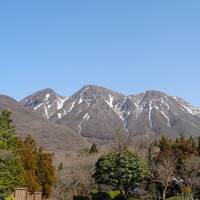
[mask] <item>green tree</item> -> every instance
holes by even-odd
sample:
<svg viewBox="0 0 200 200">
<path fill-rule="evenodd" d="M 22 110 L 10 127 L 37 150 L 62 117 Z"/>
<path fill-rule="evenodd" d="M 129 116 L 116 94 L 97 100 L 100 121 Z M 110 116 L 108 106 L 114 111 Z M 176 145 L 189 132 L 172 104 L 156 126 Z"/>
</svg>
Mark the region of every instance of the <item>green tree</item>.
<svg viewBox="0 0 200 200">
<path fill-rule="evenodd" d="M 170 141 L 166 136 L 162 136 L 161 140 L 159 141 L 158 146 L 160 147 L 161 151 L 163 151 L 171 149 L 171 145 Z"/>
<path fill-rule="evenodd" d="M 43 190 L 43 196 L 46 197 L 50 196 L 51 189 L 55 179 L 55 170 L 53 164 L 52 155 L 44 152 L 38 148 L 36 143 L 34 139 L 30 135 L 26 137 L 24 141 L 17 137 L 15 133 L 15 127 L 12 122 L 11 116 L 11 112 L 4 109 L 0 115 L 0 192 L 3 193 L 7 192 L 13 189 L 18 186 L 26 185 L 31 192 L 36 191 Z"/>
<path fill-rule="evenodd" d="M 198 145 L 197 150 L 200 157 L 200 137 L 198 137 Z"/>
<path fill-rule="evenodd" d="M 23 165 L 25 172 L 25 179 L 26 185 L 29 189 L 29 190 L 33 192 L 36 191 L 40 191 L 42 190 L 44 198 L 45 197 L 49 197 L 50 194 L 52 189 L 53 184 L 55 180 L 55 169 L 53 163 L 52 155 L 43 151 L 42 148 L 38 148 L 38 147 L 34 139 L 29 135 L 25 138 L 24 142 L 18 138 L 17 143 L 18 150 L 16 151 L 20 154 Z"/>
<path fill-rule="evenodd" d="M 36 172 L 39 182 L 42 188 L 43 197 L 47 198 L 50 196 L 52 189 L 52 187 L 56 179 L 55 174 L 55 169 L 53 165 L 53 161 L 52 156 L 50 153 L 43 152 L 42 148 L 39 149 L 38 158 L 37 170 Z"/>
<path fill-rule="evenodd" d="M 24 185 L 24 170 L 19 156 L 16 156 L 13 152 L 6 150 L 0 150 L 0 193 L 3 194 L 7 194 L 12 191 L 15 187 Z"/>
<path fill-rule="evenodd" d="M 187 141 L 187 151 L 191 154 L 196 154 L 197 152 L 197 146 L 195 141 L 192 136 L 190 136 Z"/>
<path fill-rule="evenodd" d="M 92 176 L 94 177 L 97 184 L 103 184 L 111 186 L 115 189 L 119 190 L 127 196 L 128 195 L 130 190 L 136 187 L 136 184 L 142 181 L 148 174 L 148 170 L 146 164 L 135 154 L 131 152 L 127 151 L 126 152 L 118 153 L 111 153 L 107 155 L 100 157 L 95 166 L 95 174 Z"/>
<path fill-rule="evenodd" d="M 13 125 L 11 117 L 11 112 L 7 111 L 8 110 L 3 110 L 0 115 L 0 148 L 3 149 L 14 149 L 15 147 L 16 134 L 15 133 L 15 125 Z"/>
<path fill-rule="evenodd" d="M 91 148 L 89 152 L 89 154 L 97 153 L 98 151 L 97 147 L 95 143 L 93 143 Z"/>
<path fill-rule="evenodd" d="M 17 141 L 18 150 L 17 151 L 19 154 L 21 158 L 25 172 L 25 179 L 26 185 L 29 189 L 31 192 L 36 191 L 40 191 L 41 189 L 36 173 L 37 168 L 38 160 L 37 146 L 35 140 L 29 135 L 24 139 L 26 140 L 22 141 L 19 138 Z"/>
<path fill-rule="evenodd" d="M 59 166 L 58 164 L 58 171 L 62 171 L 63 169 L 63 162 L 60 162 Z"/>
<path fill-rule="evenodd" d="M 15 127 L 12 122 L 11 116 L 11 112 L 7 111 L 8 110 L 3 110 L 0 114 L 0 193 L 8 193 L 8 192 L 13 190 L 15 187 L 20 186 L 24 184 L 24 170 L 19 156 L 16 152 L 16 140 L 17 138 L 15 134 Z"/>
</svg>

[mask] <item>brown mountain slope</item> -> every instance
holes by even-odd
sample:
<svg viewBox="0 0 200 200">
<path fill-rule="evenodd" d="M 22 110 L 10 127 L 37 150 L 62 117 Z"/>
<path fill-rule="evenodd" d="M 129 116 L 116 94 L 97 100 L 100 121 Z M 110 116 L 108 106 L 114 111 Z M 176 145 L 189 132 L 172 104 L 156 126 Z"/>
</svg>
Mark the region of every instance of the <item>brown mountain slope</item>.
<svg viewBox="0 0 200 200">
<path fill-rule="evenodd" d="M 0 110 L 5 109 L 7 109 L 11 111 L 13 120 L 17 127 L 17 134 L 23 137 L 27 135 L 27 134 L 31 134 L 37 141 L 40 145 L 41 145 L 46 149 L 50 151 L 58 152 L 69 151 L 77 150 L 85 147 L 89 145 L 88 144 L 82 137 L 77 134 L 72 130 L 65 126 L 53 124 L 43 119 L 30 109 L 24 107 L 19 103 L 13 99 L 7 96 L 1 95 L 0 96 Z"/>
</svg>

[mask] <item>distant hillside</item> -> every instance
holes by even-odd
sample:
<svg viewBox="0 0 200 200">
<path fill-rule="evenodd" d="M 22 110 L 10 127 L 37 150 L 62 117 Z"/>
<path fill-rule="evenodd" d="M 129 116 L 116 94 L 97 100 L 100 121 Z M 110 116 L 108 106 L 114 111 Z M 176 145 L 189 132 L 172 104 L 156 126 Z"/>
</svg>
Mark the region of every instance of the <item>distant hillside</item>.
<svg viewBox="0 0 200 200">
<path fill-rule="evenodd" d="M 36 113 L 31 110 L 31 109 L 23 107 L 20 103 L 9 97 L 8 96 L 0 95 L 0 109 L 7 109 L 11 111 L 12 113 L 12 117 L 17 127 L 17 133 L 21 136 L 25 136 L 28 134 L 32 134 L 39 144 L 40 144 L 48 150 L 53 151 L 64 151 L 75 150 L 83 148 L 87 146 L 88 146 L 88 144 L 85 140 L 85 139 L 80 136 L 68 127 L 52 123 L 45 120 Z"/>
</svg>

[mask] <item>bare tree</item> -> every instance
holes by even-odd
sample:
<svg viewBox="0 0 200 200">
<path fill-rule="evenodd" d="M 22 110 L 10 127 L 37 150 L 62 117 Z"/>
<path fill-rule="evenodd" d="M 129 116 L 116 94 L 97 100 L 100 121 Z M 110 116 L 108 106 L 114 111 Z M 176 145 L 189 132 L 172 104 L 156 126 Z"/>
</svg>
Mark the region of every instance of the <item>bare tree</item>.
<svg viewBox="0 0 200 200">
<path fill-rule="evenodd" d="M 175 177 L 176 164 L 177 160 L 175 156 L 172 152 L 161 152 L 157 159 L 155 160 L 151 163 L 152 177 L 152 181 L 156 182 L 162 186 L 162 199 L 165 200 L 166 198 L 166 193 L 169 186 L 173 181 L 173 180 Z"/>
<path fill-rule="evenodd" d="M 124 130 L 120 129 L 119 129 L 115 131 L 115 144 L 114 149 L 119 152 L 123 152 L 127 150 L 128 150 L 128 149 L 130 146 L 132 141 L 132 137 L 131 135 L 126 133 Z"/>
<path fill-rule="evenodd" d="M 193 194 L 194 196 L 197 191 L 197 190 L 200 186 L 200 157 L 193 156 L 193 157 L 183 160 L 182 164 L 181 173 L 181 177 L 184 181 L 184 185 L 190 188 L 191 188 Z"/>
<path fill-rule="evenodd" d="M 58 180 L 53 193 L 53 198 L 51 199 L 60 200 L 71 200 L 74 198 L 72 197 L 80 196 L 87 197 L 91 191 L 91 188 L 94 187 L 94 181 L 92 177 L 93 172 L 94 174 L 94 169 L 95 163 L 99 156 L 98 153 L 96 154 L 89 155 L 87 154 L 80 157 L 78 154 L 74 154 L 66 158 L 66 157 L 62 158 L 63 166 L 63 170 L 59 171 L 58 172 Z"/>
</svg>

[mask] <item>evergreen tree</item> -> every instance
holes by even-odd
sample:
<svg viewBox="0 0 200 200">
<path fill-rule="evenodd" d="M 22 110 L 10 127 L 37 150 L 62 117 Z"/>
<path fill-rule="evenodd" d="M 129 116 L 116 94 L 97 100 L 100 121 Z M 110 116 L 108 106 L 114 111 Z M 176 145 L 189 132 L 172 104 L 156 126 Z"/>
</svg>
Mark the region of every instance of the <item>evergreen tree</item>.
<svg viewBox="0 0 200 200">
<path fill-rule="evenodd" d="M 13 122 L 11 118 L 11 112 L 7 110 L 3 110 L 0 115 L 0 129 L 2 130 L 6 130 L 8 133 L 12 135 L 15 134 L 15 125 L 13 125 Z"/>
<path fill-rule="evenodd" d="M 158 144 L 161 150 L 162 151 L 169 150 L 171 148 L 171 144 L 169 139 L 165 136 L 162 136 L 161 140 L 159 142 L 159 144 Z"/>
<path fill-rule="evenodd" d="M 43 152 L 42 148 L 40 148 L 39 151 L 38 155 L 39 157 L 37 167 L 37 176 L 40 184 L 42 188 L 42 191 L 43 197 L 47 198 L 50 196 L 52 189 L 52 187 L 56 179 L 55 176 L 55 169 L 53 165 L 53 161 L 52 156 L 50 153 Z"/>
<path fill-rule="evenodd" d="M 0 194 L 8 194 L 15 188 L 20 186 L 24 186 L 24 170 L 19 156 L 10 151 L 4 150 L 0 150 Z"/>
<path fill-rule="evenodd" d="M 16 187 L 26 185 L 31 192 L 43 190 L 43 196 L 47 198 L 50 194 L 52 186 L 55 180 L 55 168 L 54 170 L 52 155 L 48 153 L 43 152 L 41 148 L 39 150 L 34 139 L 30 135 L 26 137 L 24 141 L 17 137 L 15 133 L 15 127 L 12 122 L 11 115 L 9 111 L 4 110 L 0 115 L 0 193 L 7 193 L 12 190 Z"/>
<path fill-rule="evenodd" d="M 60 162 L 59 166 L 58 164 L 58 171 L 62 171 L 63 169 L 63 162 Z"/>
<path fill-rule="evenodd" d="M 42 190 L 41 189 L 41 187 L 38 181 L 38 179 L 36 173 L 38 161 L 37 146 L 35 140 L 29 135 L 24 139 L 26 140 L 22 141 L 18 140 L 18 153 L 20 154 L 23 165 L 25 172 L 25 179 L 26 185 L 31 192 L 38 191 Z"/>
<path fill-rule="evenodd" d="M 24 141 L 20 141 L 20 139 L 17 140 L 18 149 L 18 153 L 20 154 L 22 162 L 24 167 L 25 173 L 25 180 L 26 184 L 30 191 L 34 192 L 35 191 L 41 191 L 42 189 L 43 195 L 44 197 L 48 197 L 50 195 L 52 188 L 52 186 L 55 180 L 55 168 L 54 170 L 52 155 L 43 151 L 42 148 L 38 148 L 36 142 L 30 135 L 26 137 Z"/>
<path fill-rule="evenodd" d="M 192 154 L 195 154 L 197 151 L 197 146 L 195 141 L 192 136 L 190 136 L 187 141 L 187 151 Z"/>
<path fill-rule="evenodd" d="M 8 110 L 3 110 L 0 115 L 0 148 L 3 149 L 14 149 L 15 147 L 16 136 L 15 131 L 15 125 L 13 125 L 11 117 L 11 112 L 7 111 Z"/>
<path fill-rule="evenodd" d="M 22 186 L 24 183 L 24 171 L 23 166 L 21 162 L 21 160 L 19 156 L 16 152 L 16 142 L 15 127 L 12 123 L 11 114 L 12 113 L 6 110 L 3 110 L 0 115 L 0 192 L 5 194 L 6 193 L 13 190 L 14 188 L 18 186 Z"/>
<path fill-rule="evenodd" d="M 198 137 L 198 145 L 197 150 L 200 157 L 200 137 Z"/>
<path fill-rule="evenodd" d="M 89 154 L 97 153 L 98 151 L 97 147 L 95 143 L 94 142 L 89 152 Z"/>
</svg>

